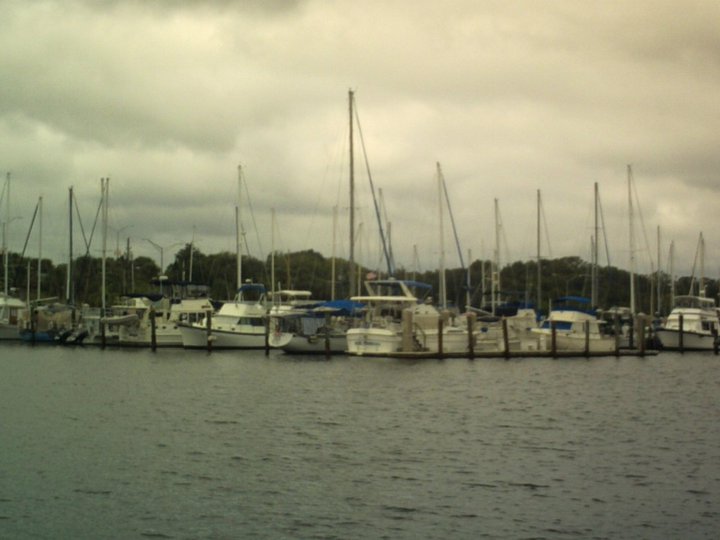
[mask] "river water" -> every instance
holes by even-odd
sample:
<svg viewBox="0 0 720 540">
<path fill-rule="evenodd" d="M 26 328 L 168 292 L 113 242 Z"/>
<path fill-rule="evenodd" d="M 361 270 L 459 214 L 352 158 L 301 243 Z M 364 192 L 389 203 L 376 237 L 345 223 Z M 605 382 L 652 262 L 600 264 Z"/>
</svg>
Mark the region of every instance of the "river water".
<svg viewBox="0 0 720 540">
<path fill-rule="evenodd" d="M 720 527 L 720 358 L 709 354 L 664 354 L 643 359 L 629 358 L 407 361 L 386 359 L 311 359 L 259 352 L 137 351 L 0 345 L 0 538 L 356 539 L 599 538 L 716 538 Z"/>
</svg>

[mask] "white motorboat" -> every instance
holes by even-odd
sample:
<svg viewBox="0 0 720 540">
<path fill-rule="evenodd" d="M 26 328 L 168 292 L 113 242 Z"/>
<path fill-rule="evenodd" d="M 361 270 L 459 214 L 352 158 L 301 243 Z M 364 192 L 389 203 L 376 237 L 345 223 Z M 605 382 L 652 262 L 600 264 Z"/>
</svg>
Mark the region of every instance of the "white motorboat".
<svg viewBox="0 0 720 540">
<path fill-rule="evenodd" d="M 449 353 L 459 353 L 469 350 L 469 342 L 466 324 L 456 324 L 448 312 L 439 312 L 430 302 L 431 286 L 419 282 L 389 279 L 364 282 L 369 295 L 353 297 L 352 301 L 366 304 L 365 317 L 362 323 L 347 330 L 347 354 L 359 356 L 369 355 L 382 356 L 390 356 L 396 353 L 428 352 Z M 442 351 L 440 351 L 440 334 L 442 320 Z"/>
<path fill-rule="evenodd" d="M 552 351 L 552 338 L 553 326 L 555 331 L 555 346 L 557 351 L 565 351 L 581 353 L 587 351 L 593 353 L 613 353 L 617 347 L 616 337 L 603 333 L 604 322 L 598 319 L 593 311 L 587 309 L 590 303 L 589 298 L 569 296 L 560 298 L 555 301 L 547 319 L 546 318 L 538 328 L 531 329 L 541 340 L 540 344 L 541 350 Z"/>
<path fill-rule="evenodd" d="M 358 320 L 358 314 L 364 305 L 346 300 L 324 302 L 309 309 L 299 309 L 295 308 L 287 311 L 281 311 L 271 314 L 269 341 L 270 346 L 291 354 L 315 354 L 344 353 L 347 349 L 346 331 Z"/>
<path fill-rule="evenodd" d="M 475 325 L 475 350 L 479 352 L 491 353 L 520 352 L 529 352 L 540 351 L 544 340 L 541 336 L 532 331 L 537 327 L 537 318 L 535 310 L 531 308 L 514 308 L 512 314 L 504 314 L 500 316 L 495 316 L 482 310 L 473 310 L 480 314 Z M 506 330 L 502 329 L 504 323 Z"/>
<path fill-rule="evenodd" d="M 264 284 L 246 283 L 239 288 L 235 299 L 224 303 L 218 311 L 210 315 L 209 325 L 207 315 L 194 322 L 182 322 L 178 324 L 182 338 L 182 345 L 187 348 L 207 348 L 209 339 L 212 343 L 212 348 L 223 349 L 256 349 L 265 347 L 267 309 L 266 304 L 266 290 Z"/>
<path fill-rule="evenodd" d="M 716 304 L 713 299 L 702 296 L 683 295 L 675 297 L 675 304 L 665 323 L 656 331 L 656 335 L 663 349 L 674 350 L 713 350 L 717 339 L 720 325 Z"/>
<path fill-rule="evenodd" d="M 117 328 L 117 345 L 124 346 L 148 347 L 152 345 L 153 335 L 153 325 L 155 333 L 155 346 L 160 347 L 182 347 L 183 343 L 179 323 L 194 323 L 203 318 L 213 308 L 208 298 L 186 298 L 173 301 L 165 297 L 155 301 L 147 296 L 127 297 L 125 304 L 121 306 L 113 306 L 113 312 L 118 315 L 104 318 L 104 322 Z"/>
</svg>

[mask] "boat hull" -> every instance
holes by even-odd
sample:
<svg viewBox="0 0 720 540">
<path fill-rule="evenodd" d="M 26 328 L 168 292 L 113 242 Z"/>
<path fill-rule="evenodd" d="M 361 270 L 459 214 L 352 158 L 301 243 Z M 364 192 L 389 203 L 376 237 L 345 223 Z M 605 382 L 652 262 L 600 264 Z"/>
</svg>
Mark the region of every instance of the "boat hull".
<svg viewBox="0 0 720 540">
<path fill-rule="evenodd" d="M 586 336 L 580 333 L 570 333 L 556 332 L 555 342 L 557 351 L 584 353 L 586 350 Z M 615 338 L 611 336 L 603 336 L 591 335 L 587 341 L 588 352 L 593 353 L 614 353 L 617 347 Z M 551 332 L 544 329 L 533 329 L 533 333 L 540 336 L 540 350 L 551 352 L 552 348 L 552 337 Z"/>
<path fill-rule="evenodd" d="M 266 347 L 266 339 L 264 329 L 258 328 L 258 332 L 248 332 L 219 330 L 215 329 L 211 331 L 210 340 L 212 349 L 261 349 Z M 182 344 L 184 348 L 204 349 L 208 349 L 208 336 L 207 329 L 200 326 L 190 325 L 180 325 L 179 327 L 182 338 Z"/>
<path fill-rule="evenodd" d="M 20 340 L 20 335 L 18 326 L 5 323 L 0 323 L 0 340 Z"/>
<path fill-rule="evenodd" d="M 715 349 L 716 335 L 686 331 L 683 334 L 683 343 L 682 350 L 686 350 L 711 351 Z M 658 329 L 655 334 L 660 343 L 661 348 L 668 350 L 680 350 L 680 335 L 679 330 L 669 329 Z"/>
<path fill-rule="evenodd" d="M 347 349 L 347 339 L 345 335 L 329 335 L 326 340 L 324 336 L 320 335 L 306 336 L 298 335 L 294 335 L 289 341 L 280 348 L 285 352 L 291 354 L 326 354 L 331 353 L 335 354 L 344 353 Z"/>
<path fill-rule="evenodd" d="M 400 334 L 391 330 L 378 328 L 355 328 L 348 330 L 346 335 L 347 343 L 347 354 L 359 356 L 367 355 L 376 355 L 391 354 L 400 351 L 402 339 Z"/>
</svg>

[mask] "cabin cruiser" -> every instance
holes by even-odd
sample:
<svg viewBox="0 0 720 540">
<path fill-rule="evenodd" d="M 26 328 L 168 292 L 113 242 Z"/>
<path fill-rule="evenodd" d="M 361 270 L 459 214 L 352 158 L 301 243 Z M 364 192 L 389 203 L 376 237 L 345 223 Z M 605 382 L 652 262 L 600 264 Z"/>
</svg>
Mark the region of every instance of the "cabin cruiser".
<svg viewBox="0 0 720 540">
<path fill-rule="evenodd" d="M 443 353 L 460 353 L 469 350 L 469 340 L 466 324 L 458 323 L 449 311 L 440 312 L 431 303 L 431 286 L 420 282 L 389 279 L 364 282 L 369 295 L 352 297 L 352 301 L 366 305 L 363 321 L 357 326 L 347 330 L 347 354 L 361 356 L 366 355 L 385 356 L 401 353 L 434 352 Z"/>
<path fill-rule="evenodd" d="M 195 323 L 215 308 L 207 296 L 207 287 L 182 281 L 175 281 L 162 280 L 170 294 L 156 293 L 131 293 L 120 296 L 118 302 L 106 309 L 104 315 L 101 308 L 92 308 L 86 305 L 80 308 L 78 320 L 75 330 L 62 341 L 67 344 L 81 344 L 132 347 L 182 347 L 182 338 L 180 332 L 179 323 Z"/>
<path fill-rule="evenodd" d="M 154 295 L 137 295 L 125 296 L 122 303 L 112 307 L 113 316 L 103 317 L 102 322 L 117 331 L 117 338 L 114 343 L 119 346 L 134 347 L 149 347 L 153 345 L 160 347 L 183 347 L 179 323 L 196 323 L 209 311 L 213 308 L 208 298 L 186 298 L 172 300 L 166 297 L 158 297 Z"/>
<path fill-rule="evenodd" d="M 243 284 L 238 290 L 236 296 L 233 300 L 225 302 L 216 313 L 208 314 L 194 322 L 182 322 L 178 324 L 182 338 L 182 345 L 187 348 L 207 348 L 210 341 L 212 348 L 227 349 L 256 349 L 265 347 L 266 325 L 266 287 L 261 284 L 248 282 Z"/>
<path fill-rule="evenodd" d="M 590 309 L 590 300 L 584 297 L 566 296 L 554 301 L 548 316 L 538 328 L 533 328 L 531 331 L 541 338 L 541 350 L 552 351 L 552 341 L 553 327 L 555 332 L 555 346 L 557 351 L 604 353 L 613 353 L 617 347 L 616 337 L 603 332 L 605 323 L 597 318 L 594 310 Z"/>
<path fill-rule="evenodd" d="M 532 331 L 537 327 L 537 315 L 535 309 L 528 307 L 517 307 L 513 310 L 503 311 L 503 316 L 495 315 L 483 309 L 470 309 L 478 316 L 474 325 L 475 342 L 473 347 L 476 352 L 492 353 L 519 352 L 535 352 L 541 350 L 543 338 Z"/>
<path fill-rule="evenodd" d="M 358 321 L 358 315 L 364 307 L 362 304 L 346 300 L 327 301 L 305 309 L 296 308 L 271 313 L 269 343 L 271 347 L 282 349 L 285 353 L 298 354 L 319 354 L 344 353 L 347 348 L 346 332 Z"/>
<path fill-rule="evenodd" d="M 665 323 L 656 330 L 656 336 L 662 348 L 672 350 L 714 350 L 720 324 L 716 304 L 713 299 L 702 296 L 681 295 L 675 297 L 675 304 Z"/>
</svg>

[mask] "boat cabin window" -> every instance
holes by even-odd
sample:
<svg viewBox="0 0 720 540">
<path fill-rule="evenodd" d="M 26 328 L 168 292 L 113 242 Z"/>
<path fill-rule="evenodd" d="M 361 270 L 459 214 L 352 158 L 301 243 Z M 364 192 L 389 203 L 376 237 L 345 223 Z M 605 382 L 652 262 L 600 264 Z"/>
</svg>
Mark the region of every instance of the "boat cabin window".
<svg viewBox="0 0 720 540">
<path fill-rule="evenodd" d="M 240 317 L 236 323 L 240 325 L 257 326 L 264 326 L 264 320 L 260 318 L 256 317 Z"/>
</svg>

